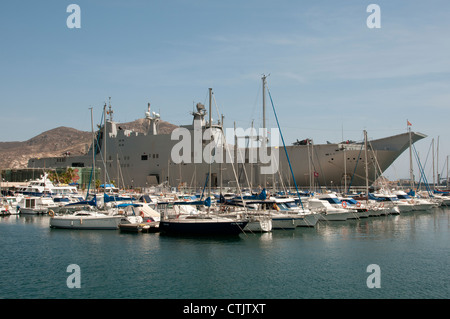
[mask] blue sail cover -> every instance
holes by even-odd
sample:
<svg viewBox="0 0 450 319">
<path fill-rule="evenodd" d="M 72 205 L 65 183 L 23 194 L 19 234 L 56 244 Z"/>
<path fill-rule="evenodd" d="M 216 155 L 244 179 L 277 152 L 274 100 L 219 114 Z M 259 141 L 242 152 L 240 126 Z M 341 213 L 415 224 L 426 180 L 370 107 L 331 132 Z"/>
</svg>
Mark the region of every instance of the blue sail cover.
<svg viewBox="0 0 450 319">
<path fill-rule="evenodd" d="M 69 206 L 84 205 L 97 206 L 97 202 L 95 194 L 92 200 L 90 200 L 78 201 L 78 202 L 66 204 L 65 207 Z"/>
<path fill-rule="evenodd" d="M 211 198 L 209 197 L 202 201 L 177 201 L 172 204 L 175 205 L 203 205 L 207 207 L 210 207 L 211 205 Z"/>
<path fill-rule="evenodd" d="M 242 195 L 242 199 L 247 200 L 265 200 L 267 197 L 266 189 L 264 188 L 261 192 L 260 194 L 256 195 L 247 196 L 243 196 Z M 241 197 L 238 196 L 237 199 L 240 199 Z"/>
<path fill-rule="evenodd" d="M 380 201 L 384 200 L 375 196 L 371 193 L 368 194 L 368 199 L 379 201 Z"/>
<path fill-rule="evenodd" d="M 105 187 L 109 188 L 113 188 L 116 187 L 112 184 L 106 184 L 106 187 L 105 184 L 101 184 L 100 187 L 101 188 L 105 188 Z"/>
<path fill-rule="evenodd" d="M 104 193 L 104 201 L 105 203 L 109 202 L 118 201 L 132 201 L 133 199 L 134 198 L 128 197 L 124 197 L 112 195 L 107 195 L 109 194 Z"/>
<path fill-rule="evenodd" d="M 415 192 L 412 190 L 410 190 L 407 194 L 411 196 L 411 197 L 415 197 Z"/>
</svg>

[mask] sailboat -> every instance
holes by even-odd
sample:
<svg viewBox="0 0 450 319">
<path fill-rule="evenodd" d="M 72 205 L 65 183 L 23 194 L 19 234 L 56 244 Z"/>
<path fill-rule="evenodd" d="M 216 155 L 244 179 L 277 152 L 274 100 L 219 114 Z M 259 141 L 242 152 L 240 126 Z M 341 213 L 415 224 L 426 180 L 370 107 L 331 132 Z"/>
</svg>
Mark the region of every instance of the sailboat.
<svg viewBox="0 0 450 319">
<path fill-rule="evenodd" d="M 105 229 L 109 229 L 113 230 L 118 228 L 122 218 L 122 216 L 116 215 L 115 216 L 109 215 L 95 211 L 82 210 L 76 212 L 72 214 L 68 214 L 52 216 L 50 220 L 50 228 L 71 229 L 94 229 L 98 230 Z"/>
<path fill-rule="evenodd" d="M 172 217 L 165 213 L 161 213 L 161 219 L 159 228 L 162 234 L 182 235 L 237 235 L 243 232 L 243 230 L 248 223 L 248 219 L 241 219 L 226 217 L 211 213 L 211 178 L 208 178 L 209 187 L 208 188 L 209 197 L 205 201 L 185 202 L 176 202 L 172 205 L 187 205 L 202 206 L 206 208 L 208 212 L 198 212 L 195 214 L 180 214 Z M 209 127 L 212 127 L 211 109 L 212 89 L 209 87 Z M 211 159 L 210 161 L 208 177 L 211 176 Z"/>
<path fill-rule="evenodd" d="M 265 200 L 266 196 L 264 188 L 259 195 L 237 196 L 233 195 L 231 198 L 227 199 L 221 193 L 219 202 L 221 211 L 220 215 L 226 217 L 234 217 L 236 218 L 241 215 L 245 215 L 248 220 L 246 227 L 242 230 L 253 233 L 258 232 L 270 232 L 273 228 L 273 222 L 271 217 L 267 214 L 257 209 L 257 205 L 255 205 L 254 201 Z"/>
<path fill-rule="evenodd" d="M 322 216 L 304 207 L 302 201 L 291 163 L 284 139 L 278 119 L 274 104 L 269 89 L 268 92 L 275 118 L 278 128 L 289 167 L 292 178 L 295 186 L 297 198 L 295 202 L 301 204 L 297 209 L 293 211 L 289 210 L 286 214 L 282 213 L 285 217 L 295 219 L 294 226 L 314 226 Z M 263 112 L 265 112 L 265 99 L 266 77 L 264 74 L 262 78 L 263 84 Z M 265 122 L 263 125 L 265 130 Z M 265 115 L 262 116 L 265 118 Z"/>
<path fill-rule="evenodd" d="M 49 210 L 50 220 L 50 228 L 71 229 L 118 229 L 121 222 L 126 221 L 126 217 L 119 215 L 115 215 L 111 212 L 107 211 L 97 211 L 96 204 L 96 196 L 95 193 L 93 201 L 94 205 L 89 208 L 76 211 L 72 214 L 56 215 L 53 210 Z M 92 107 L 91 109 L 91 121 L 93 137 L 93 143 L 95 143 L 93 127 L 92 112 Z M 95 173 L 95 160 L 93 157 L 93 173 Z"/>
<path fill-rule="evenodd" d="M 418 196 L 414 190 L 415 183 L 414 178 L 412 160 L 412 151 L 414 147 L 414 153 L 421 175 L 421 179 L 423 178 L 425 182 L 428 194 L 429 197 L 433 197 L 431 190 L 428 185 L 425 174 L 418 155 L 416 150 L 412 143 L 411 132 L 411 123 L 407 120 L 408 131 L 410 138 L 410 145 L 409 149 L 410 153 L 410 169 L 411 187 L 411 191 L 407 193 L 412 198 L 411 202 L 413 205 L 413 210 L 429 210 L 434 207 L 438 205 L 438 201 L 432 201 Z"/>
</svg>

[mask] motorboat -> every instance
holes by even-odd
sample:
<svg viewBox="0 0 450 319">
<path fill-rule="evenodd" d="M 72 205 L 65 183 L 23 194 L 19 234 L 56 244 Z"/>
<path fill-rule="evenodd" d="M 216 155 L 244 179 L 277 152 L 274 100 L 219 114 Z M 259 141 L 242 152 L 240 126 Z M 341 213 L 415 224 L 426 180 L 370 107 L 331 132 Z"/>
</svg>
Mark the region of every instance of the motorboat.
<svg viewBox="0 0 450 319">
<path fill-rule="evenodd" d="M 29 182 L 26 186 L 19 188 L 16 192 L 24 195 L 33 196 L 43 196 L 64 195 L 69 196 L 67 195 L 79 196 L 78 191 L 76 187 L 69 185 L 54 185 L 52 181 L 49 178 L 47 172 L 39 178 Z"/>
<path fill-rule="evenodd" d="M 0 215 L 15 215 L 19 214 L 19 211 L 17 207 L 18 204 L 17 197 L 13 196 L 8 196 L 4 197 L 0 197 Z"/>
<path fill-rule="evenodd" d="M 47 214 L 49 210 L 56 210 L 60 207 L 55 204 L 52 198 L 47 196 L 25 196 L 20 198 L 17 205 L 19 209 L 20 214 L 30 214 L 34 215 L 39 214 Z"/>
</svg>

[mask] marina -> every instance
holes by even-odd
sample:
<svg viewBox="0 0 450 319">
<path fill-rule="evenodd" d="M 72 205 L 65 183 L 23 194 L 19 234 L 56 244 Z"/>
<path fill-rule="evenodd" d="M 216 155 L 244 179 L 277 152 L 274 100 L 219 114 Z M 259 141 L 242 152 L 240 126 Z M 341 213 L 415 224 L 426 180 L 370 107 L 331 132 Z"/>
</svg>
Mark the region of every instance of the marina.
<svg viewBox="0 0 450 319">
<path fill-rule="evenodd" d="M 275 109 L 272 105 L 283 146 L 271 148 L 272 155 L 276 148 L 281 160 L 276 164 L 285 169 L 268 174 L 257 174 L 253 167 L 262 168 L 261 162 L 251 163 L 252 148 L 239 149 L 234 145 L 234 161 L 213 163 L 209 152 L 209 162 L 195 163 L 180 162 L 171 168 L 175 143 L 169 143 L 170 134 L 157 134 L 159 115 L 146 112 L 149 130 L 145 135 L 121 129 L 107 114 L 113 114 L 111 105 L 107 113 L 105 104 L 102 123 L 97 132 L 92 131 L 92 145 L 87 155 L 76 158 L 46 158 L 41 161 L 49 166 L 40 177 L 19 188 L 9 187 L 3 190 L 0 232 L 4 242 L 5 266 L 16 281 L 1 275 L 1 299 L 47 299 L 60 298 L 105 299 L 346 299 L 449 298 L 447 275 L 450 209 L 449 192 L 438 185 L 416 184 L 411 173 L 411 188 L 385 183 L 382 177 L 384 171 L 398 156 L 409 148 L 411 156 L 414 143 L 426 136 L 412 131 L 383 139 L 369 141 L 364 130 L 364 141 L 322 145 L 299 142 L 289 146 L 285 144 Z M 198 103 L 192 125 L 183 127 L 194 134 L 189 142 L 196 143 L 195 130 L 211 132 L 214 147 L 229 150 L 230 146 L 225 141 L 223 122 L 213 123 L 211 117 L 212 90 L 209 89 L 210 103 L 208 112 Z M 92 169 L 87 189 L 61 184 L 49 177 L 48 172 L 59 167 L 70 169 L 73 165 Z M 74 290 L 64 278 L 73 265 L 82 270 L 82 285 Z M 373 266 L 381 270 L 376 289 L 370 284 L 368 270 Z M 110 176 L 121 176 L 123 168 L 130 181 L 123 180 L 120 189 Z M 147 162 L 149 149 L 144 152 L 141 148 L 151 143 L 159 152 L 151 155 L 153 162 Z M 36 270 L 17 277 L 22 265 Z M 181 174 L 192 176 L 189 187 L 181 178 Z M 39 167 L 40 159 L 32 159 L 28 164 Z M 179 168 L 178 180 L 168 173 Z M 236 161 L 239 153 L 247 154 L 246 160 Z M 347 166 L 351 168 L 354 155 L 353 173 L 348 175 Z M 321 167 L 320 175 L 314 167 L 314 163 Z M 263 142 L 257 149 L 268 147 Z M 331 179 L 342 181 L 333 185 Z M 115 157 L 118 165 L 111 165 Z M 266 84 L 263 76 L 263 93 Z"/>
<path fill-rule="evenodd" d="M 13 301 L 33 300 L 28 308 L 33 315 L 58 312 L 83 308 L 65 307 L 54 309 L 52 302 L 62 300 L 63 307 L 73 300 L 91 301 L 95 312 L 108 310 L 154 316 L 176 317 L 205 315 L 210 317 L 303 315 L 304 309 L 320 311 L 325 308 L 334 316 L 343 311 L 373 310 L 372 301 L 450 299 L 450 132 L 449 128 L 450 46 L 448 40 L 450 1 L 438 0 L 431 3 L 416 0 L 363 3 L 359 1 L 82 1 L 75 3 L 23 1 L 4 1 L 1 12 L 2 30 L 0 157 L 0 297 L 7 309 L 22 310 Z M 322 308 L 318 300 L 337 300 Z M 368 303 L 357 309 L 355 299 Z M 120 309 L 120 301 L 129 301 L 128 307 Z M 418 308 L 398 306 L 397 311 Z"/>
</svg>

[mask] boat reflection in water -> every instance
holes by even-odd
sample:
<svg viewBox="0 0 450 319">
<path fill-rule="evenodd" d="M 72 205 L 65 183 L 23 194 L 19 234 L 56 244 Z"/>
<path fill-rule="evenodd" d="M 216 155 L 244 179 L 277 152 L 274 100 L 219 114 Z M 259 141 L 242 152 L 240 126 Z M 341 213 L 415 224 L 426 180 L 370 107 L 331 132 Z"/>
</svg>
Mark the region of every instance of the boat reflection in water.
<svg viewBox="0 0 450 319">
<path fill-rule="evenodd" d="M 160 232 L 164 234 L 209 235 L 237 235 L 243 232 L 244 229 L 248 222 L 247 220 L 237 220 L 229 218 L 211 215 L 194 215 L 190 216 L 185 216 L 175 219 L 162 220 L 160 223 Z"/>
</svg>

